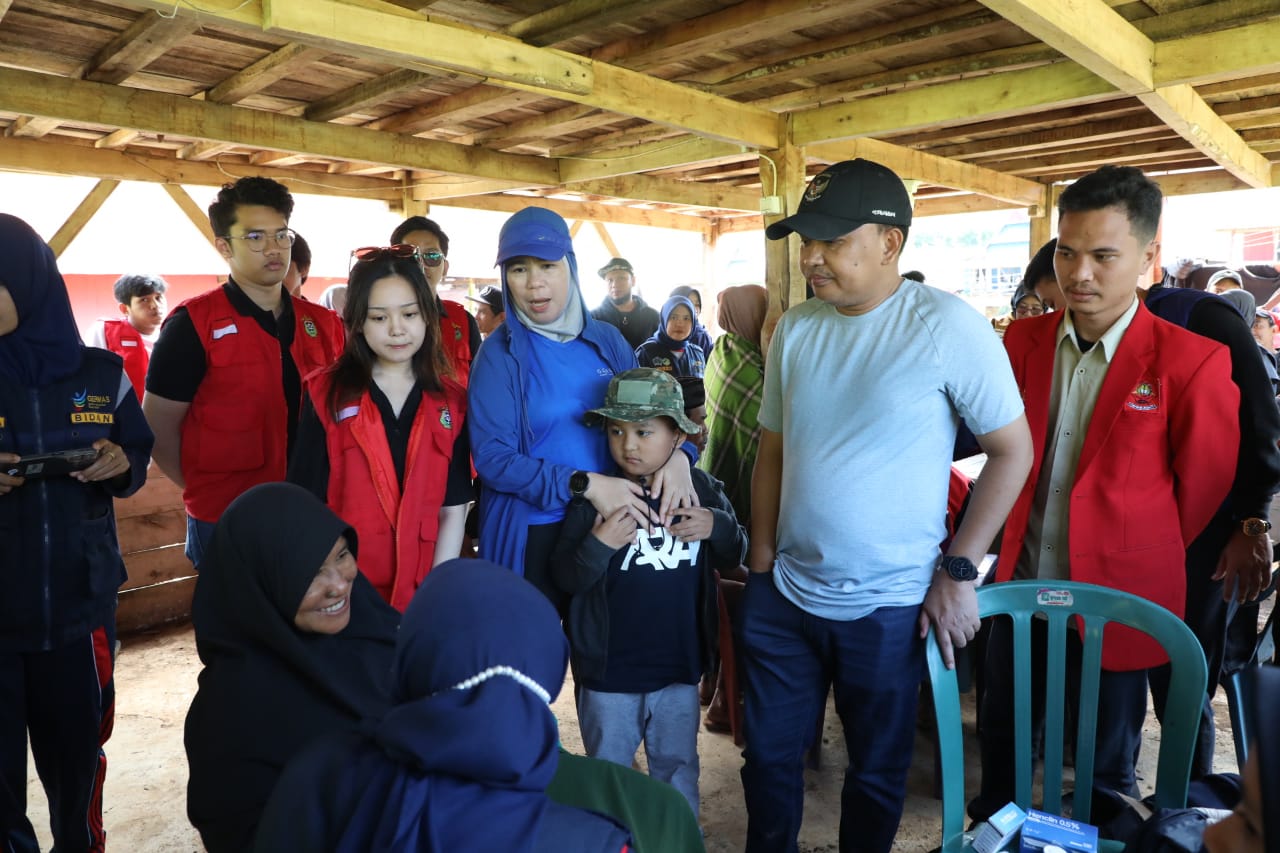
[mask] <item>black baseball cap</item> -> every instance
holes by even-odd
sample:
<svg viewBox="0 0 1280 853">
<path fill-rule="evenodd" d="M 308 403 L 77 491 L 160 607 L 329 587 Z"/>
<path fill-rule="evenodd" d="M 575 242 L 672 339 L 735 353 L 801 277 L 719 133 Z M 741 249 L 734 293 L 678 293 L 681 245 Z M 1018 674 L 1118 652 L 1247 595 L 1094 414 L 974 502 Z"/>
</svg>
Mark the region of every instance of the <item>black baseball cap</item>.
<svg viewBox="0 0 1280 853">
<path fill-rule="evenodd" d="M 600 278 L 604 278 L 610 271 L 617 270 L 622 270 L 634 274 L 633 268 L 629 261 L 624 258 L 614 257 L 608 263 L 598 270 L 598 274 Z"/>
<path fill-rule="evenodd" d="M 467 296 L 466 299 L 478 303 L 487 305 L 495 316 L 504 312 L 504 304 L 502 292 L 499 287 L 492 285 L 488 285 L 480 290 L 478 297 Z"/>
<path fill-rule="evenodd" d="M 868 223 L 895 225 L 907 230 L 912 220 L 911 200 L 903 181 L 890 169 L 878 163 L 861 158 L 834 164 L 814 177 L 808 185 L 795 214 L 771 225 L 766 230 L 766 236 L 773 240 L 780 239 L 794 232 L 813 240 L 831 240 Z"/>
</svg>

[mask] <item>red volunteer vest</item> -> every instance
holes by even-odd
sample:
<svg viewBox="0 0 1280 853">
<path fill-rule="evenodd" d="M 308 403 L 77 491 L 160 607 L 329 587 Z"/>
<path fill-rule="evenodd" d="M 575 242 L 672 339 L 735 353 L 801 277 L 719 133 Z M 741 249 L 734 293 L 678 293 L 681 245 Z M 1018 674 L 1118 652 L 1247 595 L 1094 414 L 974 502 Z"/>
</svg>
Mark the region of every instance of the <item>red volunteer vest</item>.
<svg viewBox="0 0 1280 853">
<path fill-rule="evenodd" d="M 465 391 L 456 383 L 446 379 L 444 392 L 424 392 L 412 425 L 405 463 L 403 494 L 400 488 L 380 412 L 367 391 L 357 400 L 342 404 L 336 417 L 327 404 L 333 374 L 327 369 L 308 376 L 305 384 L 314 409 L 325 430 L 330 471 L 327 495 L 328 506 L 358 532 L 358 566 L 382 597 L 402 612 L 432 567 L 438 533 L 438 514 L 446 496 L 449 468 L 456 436 L 463 427 L 465 412 Z"/>
<path fill-rule="evenodd" d="M 183 495 L 187 513 L 201 521 L 216 522 L 227 505 L 241 493 L 260 483 L 284 480 L 287 466 L 288 407 L 284 395 L 279 342 L 250 317 L 238 313 L 221 287 L 183 302 L 205 351 L 206 371 L 182 425 L 181 465 L 186 486 Z M 345 341 L 341 322 L 332 311 L 294 298 L 292 304 L 296 326 L 290 352 L 301 377 L 336 361 Z"/>
<path fill-rule="evenodd" d="M 470 346 L 470 334 L 469 315 L 464 306 L 454 301 L 440 300 L 445 310 L 441 317 L 442 347 L 450 364 L 455 372 L 455 378 L 464 389 L 468 386 L 469 373 L 472 357 Z"/>
<path fill-rule="evenodd" d="M 139 399 L 143 397 L 147 370 L 149 363 L 149 354 L 141 334 L 124 318 L 102 320 L 107 349 L 121 356 L 124 363 L 124 369 Z"/>
</svg>

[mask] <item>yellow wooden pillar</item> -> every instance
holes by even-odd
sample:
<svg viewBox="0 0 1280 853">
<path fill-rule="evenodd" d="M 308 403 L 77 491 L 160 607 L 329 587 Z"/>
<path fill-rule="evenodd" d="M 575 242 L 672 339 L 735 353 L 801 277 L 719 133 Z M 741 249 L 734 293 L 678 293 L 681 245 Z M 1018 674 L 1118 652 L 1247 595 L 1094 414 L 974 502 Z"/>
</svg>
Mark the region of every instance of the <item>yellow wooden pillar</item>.
<svg viewBox="0 0 1280 853">
<path fill-rule="evenodd" d="M 800 237 L 794 233 L 783 240 L 766 240 L 766 261 L 765 282 L 769 295 L 769 306 L 762 337 L 766 348 L 781 314 L 788 308 L 801 303 L 806 297 L 806 284 L 799 266 Z M 773 196 L 779 199 L 780 210 L 777 214 L 767 213 L 763 219 L 766 227 L 795 212 L 805 189 L 806 161 L 803 148 L 790 144 L 790 121 L 788 120 L 781 148 L 760 153 L 760 169 L 762 184 L 762 198 Z"/>
<path fill-rule="evenodd" d="M 1027 209 L 1030 223 L 1029 260 L 1046 243 L 1056 235 L 1057 221 L 1057 199 L 1061 189 L 1056 186 L 1050 185 L 1045 187 L 1043 196 L 1043 203 Z"/>
</svg>

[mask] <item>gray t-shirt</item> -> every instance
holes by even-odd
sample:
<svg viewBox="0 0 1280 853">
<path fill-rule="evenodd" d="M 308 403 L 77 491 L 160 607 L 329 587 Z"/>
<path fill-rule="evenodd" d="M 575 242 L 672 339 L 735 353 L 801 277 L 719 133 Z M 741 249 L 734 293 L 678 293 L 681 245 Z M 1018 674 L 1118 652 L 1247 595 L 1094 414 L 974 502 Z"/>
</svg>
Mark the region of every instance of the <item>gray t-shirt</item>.
<svg viewBox="0 0 1280 853">
<path fill-rule="evenodd" d="M 809 613 L 836 620 L 855 620 L 880 607 L 920 604 L 928 590 L 944 538 L 950 463 L 960 418 L 979 436 L 1014 422 L 1024 408 L 1006 355 L 986 320 L 958 297 L 906 279 L 894 294 L 866 315 L 846 316 L 814 298 L 785 313 L 770 344 L 759 423 L 766 429 L 782 433 L 784 458 L 774 577 L 781 594 Z"/>
</svg>

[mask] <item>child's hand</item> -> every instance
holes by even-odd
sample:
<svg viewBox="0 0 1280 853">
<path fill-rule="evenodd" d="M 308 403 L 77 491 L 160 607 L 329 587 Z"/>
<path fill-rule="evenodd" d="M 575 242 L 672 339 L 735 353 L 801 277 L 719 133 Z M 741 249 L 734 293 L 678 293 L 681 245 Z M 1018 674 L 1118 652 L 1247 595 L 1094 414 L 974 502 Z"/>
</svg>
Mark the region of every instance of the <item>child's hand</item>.
<svg viewBox="0 0 1280 853">
<path fill-rule="evenodd" d="M 624 505 L 613 512 L 609 517 L 605 518 L 597 514 L 592 533 L 596 538 L 611 549 L 616 550 L 628 544 L 634 539 L 638 524 L 629 506 Z"/>
<path fill-rule="evenodd" d="M 711 510 L 704 507 L 694 507 L 678 510 L 676 515 L 680 519 L 678 523 L 668 525 L 669 531 L 682 542 L 690 542 L 704 540 L 710 537 L 713 529 L 714 518 Z"/>
</svg>

